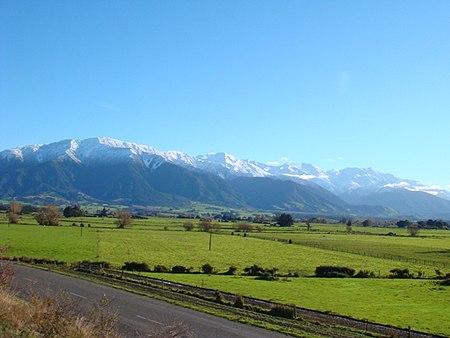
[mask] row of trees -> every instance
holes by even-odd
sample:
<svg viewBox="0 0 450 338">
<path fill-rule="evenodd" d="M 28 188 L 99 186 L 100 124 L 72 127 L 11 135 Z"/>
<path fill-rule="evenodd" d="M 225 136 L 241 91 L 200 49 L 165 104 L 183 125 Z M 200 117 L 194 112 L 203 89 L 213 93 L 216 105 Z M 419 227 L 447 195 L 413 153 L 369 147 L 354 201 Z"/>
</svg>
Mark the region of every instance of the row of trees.
<svg viewBox="0 0 450 338">
<path fill-rule="evenodd" d="M 65 207 L 61 215 L 61 211 L 55 206 L 49 205 L 40 208 L 35 212 L 34 217 L 39 224 L 44 225 L 58 225 L 59 220 L 62 215 L 65 217 L 81 217 L 86 215 L 85 211 L 81 209 L 79 205 L 75 205 Z M 449 229 L 449 224 L 442 220 L 436 220 L 430 219 L 426 221 L 419 221 L 415 223 L 406 219 L 397 221 L 395 225 L 400 228 L 406 228 L 411 236 L 416 236 L 420 228 L 439 229 Z M 20 217 L 25 207 L 17 201 L 12 201 L 9 206 L 8 215 L 8 219 L 9 223 L 16 224 L 20 222 Z M 131 225 L 133 217 L 128 211 L 123 210 L 111 214 L 117 218 L 116 225 L 120 228 L 125 228 Z M 278 226 L 287 227 L 294 225 L 294 218 L 288 212 L 274 215 L 273 219 Z M 373 225 L 372 219 L 366 219 L 362 221 L 357 220 L 353 223 L 349 218 L 341 218 L 341 222 L 345 224 L 347 228 L 347 232 L 352 232 L 352 224 L 361 225 L 365 227 L 369 227 Z M 220 231 L 220 224 L 214 223 L 209 219 L 202 219 L 199 224 L 200 230 L 208 232 L 212 230 L 216 231 Z M 250 232 L 253 228 L 252 224 L 248 222 L 237 222 L 236 231 Z M 183 226 L 188 231 L 193 229 L 193 222 L 186 222 Z M 304 221 L 308 230 L 311 230 L 311 223 L 315 223 L 314 219 Z M 257 215 L 253 221 L 261 221 L 266 218 L 259 219 Z M 103 216 L 107 214 L 105 207 L 102 212 Z M 234 218 L 230 216 L 230 220 Z"/>
<path fill-rule="evenodd" d="M 51 226 L 55 226 L 59 225 L 59 221 L 62 216 L 67 217 L 81 217 L 85 215 L 85 213 L 77 203 L 73 206 L 67 206 L 61 213 L 60 209 L 53 205 L 47 205 L 37 209 L 33 216 L 39 225 Z M 21 203 L 13 200 L 9 206 L 8 217 L 8 222 L 12 224 L 20 224 L 20 216 L 24 209 Z M 132 222 L 132 214 L 127 211 L 119 211 L 115 213 L 117 228 L 124 228 L 130 226 Z"/>
</svg>

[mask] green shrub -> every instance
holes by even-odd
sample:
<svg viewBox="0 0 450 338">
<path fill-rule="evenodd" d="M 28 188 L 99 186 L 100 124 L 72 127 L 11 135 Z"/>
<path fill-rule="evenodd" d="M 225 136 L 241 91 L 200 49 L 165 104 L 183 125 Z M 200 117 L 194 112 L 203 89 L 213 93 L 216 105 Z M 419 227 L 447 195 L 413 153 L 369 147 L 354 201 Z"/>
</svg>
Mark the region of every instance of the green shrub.
<svg viewBox="0 0 450 338">
<path fill-rule="evenodd" d="M 355 270 L 351 268 L 346 267 L 334 266 L 320 266 L 315 268 L 315 275 L 316 277 L 337 278 L 342 278 L 351 277 L 355 274 Z"/>
<path fill-rule="evenodd" d="M 225 300 L 221 292 L 217 290 L 215 292 L 214 298 L 215 296 L 214 302 L 221 304 L 224 304 L 225 302 Z"/>
<path fill-rule="evenodd" d="M 300 277 L 300 273 L 296 271 L 294 272 L 290 272 L 288 273 L 288 277 L 296 277 L 296 278 Z"/>
<path fill-rule="evenodd" d="M 450 286 L 450 278 L 446 279 L 445 279 L 437 283 L 440 285 L 445 286 Z"/>
<path fill-rule="evenodd" d="M 365 270 L 360 270 L 356 275 L 355 273 L 354 278 L 373 278 L 375 277 L 375 273 L 371 271 Z"/>
<path fill-rule="evenodd" d="M 213 274 L 214 270 L 214 268 L 209 263 L 205 263 L 207 264 L 202 265 L 201 270 L 202 268 L 203 273 L 208 274 Z"/>
<path fill-rule="evenodd" d="M 171 270 L 174 273 L 185 273 L 189 270 L 184 266 L 178 265 L 174 266 L 173 266 Z"/>
<path fill-rule="evenodd" d="M 273 274 L 268 271 L 265 271 L 260 275 L 255 278 L 258 280 L 260 280 L 273 281 L 277 279 Z"/>
<path fill-rule="evenodd" d="M 398 268 L 390 270 L 391 274 L 390 273 L 389 278 L 396 278 L 400 279 L 413 278 L 413 274 L 408 271 L 410 270 L 406 269 L 401 269 Z"/>
<path fill-rule="evenodd" d="M 122 267 L 123 270 L 132 271 L 143 272 L 147 272 L 151 271 L 147 263 L 143 262 L 139 263 L 140 262 L 125 262 L 123 266 Z"/>
<path fill-rule="evenodd" d="M 274 305 L 269 312 L 270 315 L 280 317 L 291 319 L 297 318 L 293 307 L 288 306 L 284 305 Z"/>
<path fill-rule="evenodd" d="M 241 309 L 245 307 L 244 299 L 243 299 L 242 295 L 236 295 L 235 301 L 234 302 L 233 307 L 240 308 L 241 308 Z"/>
<path fill-rule="evenodd" d="M 238 268 L 234 266 L 230 266 L 228 270 L 228 271 L 225 272 L 224 275 L 236 275 L 237 269 Z"/>
<path fill-rule="evenodd" d="M 439 285 L 446 286 L 450 286 L 450 273 L 447 273 L 444 278 L 444 279 L 438 282 Z"/>
<path fill-rule="evenodd" d="M 255 264 L 249 267 L 244 268 L 244 275 L 251 276 L 258 276 L 263 274 L 266 270 L 263 268 Z"/>
<path fill-rule="evenodd" d="M 154 272 L 164 273 L 169 272 L 169 270 L 166 266 L 162 265 L 156 265 L 154 268 Z"/>
<path fill-rule="evenodd" d="M 194 227 L 193 223 L 191 222 L 187 222 L 183 223 L 183 228 L 187 231 L 192 231 Z"/>
</svg>

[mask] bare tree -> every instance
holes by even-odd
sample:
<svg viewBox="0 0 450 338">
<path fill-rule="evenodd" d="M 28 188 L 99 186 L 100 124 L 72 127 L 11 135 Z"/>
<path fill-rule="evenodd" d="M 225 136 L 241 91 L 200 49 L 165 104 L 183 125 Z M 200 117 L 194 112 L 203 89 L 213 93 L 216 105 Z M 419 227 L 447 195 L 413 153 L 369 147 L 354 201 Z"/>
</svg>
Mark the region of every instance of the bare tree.
<svg viewBox="0 0 450 338">
<path fill-rule="evenodd" d="M 10 223 L 17 224 L 19 223 L 19 216 L 21 213 L 23 209 L 23 206 L 19 203 L 14 200 L 10 203 L 8 217 Z"/>
<path fill-rule="evenodd" d="M 124 210 L 123 210 L 115 213 L 116 220 L 116 224 L 118 228 L 122 228 L 130 227 L 132 224 L 132 216 L 128 211 Z"/>
<path fill-rule="evenodd" d="M 212 228 L 212 224 L 211 220 L 205 219 L 203 220 L 201 220 L 199 224 L 199 227 L 201 231 L 209 232 Z"/>
<path fill-rule="evenodd" d="M 253 228 L 252 224 L 245 222 L 239 222 L 241 223 L 237 223 L 235 227 L 236 231 L 249 232 L 250 232 L 254 229 Z"/>
<path fill-rule="evenodd" d="M 309 221 L 307 221 L 305 222 L 307 229 L 307 231 L 311 231 L 312 228 L 311 225 Z"/>
<path fill-rule="evenodd" d="M 348 220 L 346 224 L 346 227 L 347 233 L 352 233 L 352 224 L 351 220 Z"/>
<path fill-rule="evenodd" d="M 368 227 L 372 226 L 373 222 L 371 219 L 367 219 L 363 221 L 362 224 L 363 227 Z"/>
<path fill-rule="evenodd" d="M 417 224 L 409 224 L 407 227 L 407 229 L 409 236 L 414 237 L 416 237 L 417 236 L 419 232 L 419 228 Z"/>
<path fill-rule="evenodd" d="M 59 225 L 59 220 L 61 216 L 61 213 L 57 207 L 53 205 L 48 205 L 38 209 L 38 211 L 34 216 L 39 225 L 46 225 L 55 226 Z"/>
<path fill-rule="evenodd" d="M 186 222 L 184 223 L 183 224 L 183 228 L 187 231 L 189 231 L 193 230 L 194 225 L 193 224 L 192 222 Z"/>
<path fill-rule="evenodd" d="M 217 231 L 217 233 L 221 231 L 221 224 L 219 223 L 214 223 L 212 224 L 212 228 L 216 233 Z"/>
</svg>

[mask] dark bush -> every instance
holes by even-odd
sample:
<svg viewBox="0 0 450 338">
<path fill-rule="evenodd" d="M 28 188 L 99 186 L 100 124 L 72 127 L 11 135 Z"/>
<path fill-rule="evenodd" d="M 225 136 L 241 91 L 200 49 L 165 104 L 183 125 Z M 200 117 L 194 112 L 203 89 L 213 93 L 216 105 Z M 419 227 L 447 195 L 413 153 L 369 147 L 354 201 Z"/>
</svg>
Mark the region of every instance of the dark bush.
<svg viewBox="0 0 450 338">
<path fill-rule="evenodd" d="M 263 268 L 255 264 L 249 267 L 244 268 L 244 275 L 251 276 L 258 276 L 263 274 L 266 270 Z"/>
<path fill-rule="evenodd" d="M 165 273 L 169 272 L 169 270 L 166 266 L 162 265 L 156 265 L 154 268 L 154 272 Z"/>
<path fill-rule="evenodd" d="M 123 266 L 122 267 L 123 270 L 132 271 L 144 272 L 148 272 L 151 271 L 147 263 L 143 262 L 142 263 L 136 262 L 125 262 Z"/>
<path fill-rule="evenodd" d="M 221 304 L 224 304 L 225 302 L 225 300 L 223 296 L 220 291 L 216 290 L 215 293 L 214 298 L 215 296 L 214 302 Z"/>
<path fill-rule="evenodd" d="M 288 273 L 288 277 L 300 277 L 300 273 L 296 271 L 294 272 L 290 272 Z"/>
<path fill-rule="evenodd" d="M 84 260 L 80 263 L 95 265 L 103 266 L 101 267 L 103 268 L 107 268 L 107 269 L 111 268 L 111 263 L 106 261 L 92 261 L 92 262 L 88 260 Z M 127 264 L 126 262 L 125 264 Z M 139 262 L 138 264 L 140 264 Z"/>
<path fill-rule="evenodd" d="M 175 265 L 177 266 L 173 266 L 171 270 L 174 273 L 185 273 L 187 272 L 187 268 L 183 266 L 179 265 Z"/>
<path fill-rule="evenodd" d="M 262 280 L 271 281 L 276 280 L 276 278 L 273 274 L 268 271 L 265 271 L 260 275 L 255 278 L 258 280 Z"/>
<path fill-rule="evenodd" d="M 353 276 L 355 277 L 353 278 L 374 278 L 375 276 L 374 272 L 366 270 L 361 270 Z"/>
<path fill-rule="evenodd" d="M 293 307 L 288 306 L 284 305 L 274 305 L 269 312 L 270 315 L 280 317 L 291 319 L 294 319 L 296 316 L 295 312 Z"/>
<path fill-rule="evenodd" d="M 337 278 L 342 278 L 351 277 L 354 275 L 355 271 L 354 269 L 346 267 L 332 266 L 318 266 L 320 267 L 316 267 L 315 272 L 316 277 Z"/>
<path fill-rule="evenodd" d="M 439 285 L 446 286 L 450 286 L 450 273 L 448 273 L 445 278 L 445 279 L 442 280 L 438 282 Z"/>
<path fill-rule="evenodd" d="M 227 271 L 223 274 L 228 275 L 236 275 L 237 269 L 238 268 L 234 266 L 230 266 L 228 270 L 229 271 Z"/>
<path fill-rule="evenodd" d="M 241 309 L 245 307 L 244 299 L 243 299 L 242 295 L 236 295 L 235 301 L 234 302 L 233 307 L 240 308 L 241 308 Z"/>
<path fill-rule="evenodd" d="M 204 264 L 201 268 L 203 272 L 203 273 L 208 274 L 213 274 L 214 270 L 214 268 L 209 263 L 205 263 L 207 264 Z"/>
<path fill-rule="evenodd" d="M 413 274 L 408 271 L 410 270 L 406 269 L 401 269 L 398 268 L 390 270 L 391 274 L 390 273 L 389 278 L 396 278 L 400 279 L 413 278 Z"/>
<path fill-rule="evenodd" d="M 110 267 L 111 269 L 111 263 L 106 261 L 100 261 L 98 262 L 93 262 L 93 264 L 99 264 L 103 266 L 103 268 L 109 269 Z M 149 269 L 148 271 L 150 271 Z"/>
<path fill-rule="evenodd" d="M 187 222 L 183 223 L 183 228 L 187 231 L 192 231 L 194 227 L 193 223 L 191 222 Z"/>
</svg>

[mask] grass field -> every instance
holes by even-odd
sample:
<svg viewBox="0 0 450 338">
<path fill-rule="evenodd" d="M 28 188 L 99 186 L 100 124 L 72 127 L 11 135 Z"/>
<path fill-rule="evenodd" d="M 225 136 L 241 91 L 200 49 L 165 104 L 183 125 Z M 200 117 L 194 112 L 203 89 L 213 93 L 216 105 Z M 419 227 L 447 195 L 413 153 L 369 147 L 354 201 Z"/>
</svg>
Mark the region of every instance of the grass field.
<svg viewBox="0 0 450 338">
<path fill-rule="evenodd" d="M 450 335 L 450 288 L 438 287 L 433 281 L 417 280 L 377 279 L 329 279 L 307 278 L 292 278 L 269 282 L 256 280 L 252 277 L 188 274 L 168 274 L 150 273 L 151 276 L 181 283 L 236 293 L 287 304 L 295 304 L 302 307 L 322 311 L 327 311 L 338 314 L 406 328 L 410 327 L 415 330 L 430 332 L 446 336 Z"/>
<path fill-rule="evenodd" d="M 403 327 L 411 326 L 415 330 L 450 335 L 449 322 L 450 288 L 438 288 L 433 280 L 351 279 L 331 279 L 309 278 L 318 265 L 337 265 L 375 272 L 376 276 L 387 276 L 392 268 L 406 268 L 415 273 L 421 270 L 427 278 L 435 276 L 435 269 L 450 272 L 444 265 L 450 263 L 450 231 L 422 231 L 419 238 L 407 237 L 406 232 L 395 229 L 371 228 L 354 228 L 354 234 L 347 234 L 343 225 L 315 225 L 310 233 L 302 225 L 286 229 L 264 226 L 260 232 L 252 232 L 246 237 L 234 231 L 234 224 L 222 222 L 222 232 L 212 234 L 211 250 L 209 250 L 210 234 L 197 231 L 184 231 L 182 225 L 188 220 L 164 218 L 137 219 L 131 229 L 116 229 L 112 218 L 64 219 L 60 227 L 39 227 L 31 217 L 24 217 L 19 225 L 8 225 L 5 220 L 0 221 L 0 246 L 10 245 L 9 256 L 24 256 L 55 259 L 70 262 L 85 260 L 105 260 L 119 267 L 126 261 L 146 262 L 152 267 L 159 264 L 169 268 L 175 265 L 191 267 L 197 272 L 204 263 L 210 263 L 218 272 L 224 272 L 232 265 L 237 267 L 239 272 L 245 267 L 255 264 L 268 268 L 278 268 L 281 273 L 298 272 L 302 278 L 283 279 L 274 282 L 258 281 L 253 278 L 212 275 L 175 274 L 157 275 L 166 279 L 201 286 L 292 304 L 308 308 L 337 313 Z M 389 231 L 397 232 L 397 236 L 382 236 Z M 84 228 L 79 227 L 80 222 L 84 224 Z M 294 244 L 286 243 L 290 239 Z"/>
<path fill-rule="evenodd" d="M 330 250 L 347 252 L 365 256 L 370 256 L 430 265 L 443 268 L 447 267 L 450 268 L 450 250 L 449 246 L 450 238 L 450 231 L 422 231 L 422 236 L 418 237 L 413 237 L 407 236 L 405 230 L 395 232 L 401 234 L 396 236 L 389 236 L 373 234 L 357 234 L 359 233 L 348 234 L 343 232 L 339 233 L 267 233 L 255 234 L 254 236 L 260 238 L 270 239 L 291 240 L 293 243 L 312 247 L 325 248 Z"/>
</svg>

